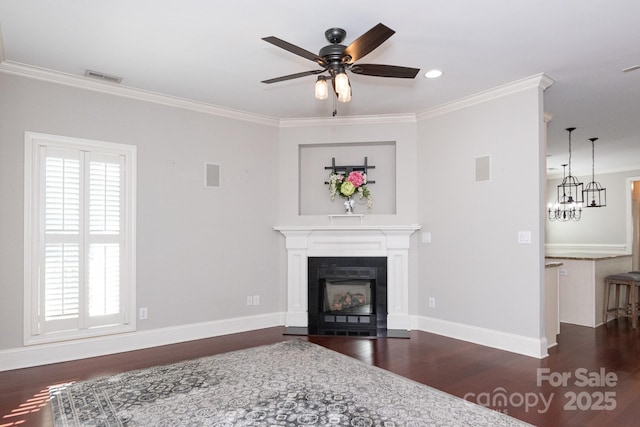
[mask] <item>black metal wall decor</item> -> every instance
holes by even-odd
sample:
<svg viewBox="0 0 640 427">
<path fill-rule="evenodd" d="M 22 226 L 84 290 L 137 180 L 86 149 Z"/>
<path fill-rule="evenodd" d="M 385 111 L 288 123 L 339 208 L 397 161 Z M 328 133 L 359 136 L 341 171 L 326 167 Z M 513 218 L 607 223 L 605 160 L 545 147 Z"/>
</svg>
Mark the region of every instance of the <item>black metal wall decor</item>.
<svg viewBox="0 0 640 427">
<path fill-rule="evenodd" d="M 364 165 L 336 165 L 335 158 L 336 157 L 332 157 L 332 166 L 325 166 L 324 170 L 331 170 L 335 174 L 342 174 L 346 176 L 353 171 L 359 171 L 363 173 L 368 176 L 368 169 L 375 169 L 376 166 L 368 165 L 368 157 L 364 157 Z M 367 184 L 373 184 L 376 182 L 373 180 L 367 180 Z M 325 180 L 325 184 L 329 184 L 329 182 Z"/>
</svg>

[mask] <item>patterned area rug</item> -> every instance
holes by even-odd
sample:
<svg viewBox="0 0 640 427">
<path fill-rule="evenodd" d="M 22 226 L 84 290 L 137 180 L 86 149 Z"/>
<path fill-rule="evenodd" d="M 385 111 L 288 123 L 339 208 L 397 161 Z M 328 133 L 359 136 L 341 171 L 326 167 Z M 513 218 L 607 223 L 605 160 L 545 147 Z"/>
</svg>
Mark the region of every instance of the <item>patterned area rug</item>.
<svg viewBox="0 0 640 427">
<path fill-rule="evenodd" d="M 297 426 L 301 425 L 346 426 L 525 426 L 529 425 L 515 419 L 346 356 L 302 340 L 294 340 L 177 363 L 129 372 L 113 376 L 58 387 L 50 391 L 55 426 Z"/>
</svg>

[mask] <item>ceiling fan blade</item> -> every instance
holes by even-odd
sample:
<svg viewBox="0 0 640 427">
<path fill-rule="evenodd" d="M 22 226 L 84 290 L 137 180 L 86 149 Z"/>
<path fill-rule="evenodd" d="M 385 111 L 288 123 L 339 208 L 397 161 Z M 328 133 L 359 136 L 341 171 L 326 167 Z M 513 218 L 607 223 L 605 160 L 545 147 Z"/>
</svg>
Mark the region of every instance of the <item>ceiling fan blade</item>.
<svg viewBox="0 0 640 427">
<path fill-rule="evenodd" d="M 270 79 L 262 81 L 262 83 L 270 84 L 273 83 L 289 80 L 307 76 L 312 75 L 319 74 L 325 71 L 327 69 L 324 69 L 320 70 L 315 70 L 302 72 Z"/>
<path fill-rule="evenodd" d="M 403 78 L 415 78 L 420 69 L 407 67 L 376 64 L 357 64 L 350 67 L 353 73 L 357 74 L 382 77 Z"/>
<path fill-rule="evenodd" d="M 375 49 L 395 33 L 395 32 L 381 23 L 379 23 L 345 48 L 343 55 L 343 62 L 352 63 L 363 57 Z M 345 56 L 349 56 L 351 58 L 344 61 Z"/>
<path fill-rule="evenodd" d="M 292 53 L 315 62 L 322 66 L 326 65 L 325 64 L 325 60 L 316 54 L 285 41 L 273 36 L 261 38 L 265 41 Z"/>
</svg>

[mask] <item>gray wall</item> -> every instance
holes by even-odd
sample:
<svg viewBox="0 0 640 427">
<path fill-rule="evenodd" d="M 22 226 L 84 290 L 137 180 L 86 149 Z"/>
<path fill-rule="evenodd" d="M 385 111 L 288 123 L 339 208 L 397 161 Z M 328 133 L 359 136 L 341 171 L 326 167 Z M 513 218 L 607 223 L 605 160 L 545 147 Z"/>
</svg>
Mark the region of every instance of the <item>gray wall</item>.
<svg viewBox="0 0 640 427">
<path fill-rule="evenodd" d="M 419 215 L 423 230 L 432 233 L 432 242 L 420 246 L 419 260 L 420 268 L 420 315 L 433 319 L 436 326 L 446 329 L 450 323 L 467 325 L 534 338 L 541 338 L 541 286 L 544 280 L 542 261 L 543 226 L 540 215 L 544 189 L 542 97 L 541 89 L 532 88 L 475 105 L 421 120 L 418 126 L 419 150 Z M 491 156 L 491 180 L 486 182 L 475 182 L 475 157 Z M 531 231 L 532 244 L 518 244 L 518 231 Z M 436 308 L 428 308 L 428 297 L 436 298 Z"/>
<path fill-rule="evenodd" d="M 415 224 L 417 219 L 416 175 L 417 165 L 415 156 L 416 150 L 416 128 L 415 121 L 404 123 L 383 123 L 351 124 L 338 120 L 323 120 L 295 121 L 295 125 L 290 126 L 285 122 L 280 132 L 280 208 L 279 225 L 329 225 L 328 213 L 342 213 L 342 200 L 328 201 L 328 188 L 323 183 L 327 176 L 321 172 L 315 181 L 305 179 L 299 192 L 318 194 L 322 201 L 323 213 L 319 206 L 306 200 L 304 205 L 305 215 L 300 215 L 300 206 L 298 194 L 292 192 L 292 185 L 298 185 L 299 166 L 299 154 L 301 146 L 335 144 L 335 147 L 323 148 L 318 164 L 330 165 L 332 153 L 344 153 L 352 157 L 350 145 L 356 143 L 366 144 L 379 143 L 395 143 L 395 165 L 391 166 L 379 156 L 378 150 L 369 149 L 376 164 L 375 177 L 377 183 L 370 187 L 374 198 L 380 197 L 380 207 L 375 201 L 371 214 L 366 217 L 367 224 Z M 358 206 L 357 213 L 366 213 L 366 207 Z M 388 188 L 389 182 L 394 182 L 394 188 Z M 392 176 L 392 168 L 395 168 L 395 177 Z M 353 221 L 343 225 L 354 225 Z"/>
<path fill-rule="evenodd" d="M 359 123 L 337 120 L 282 121 L 279 128 L 255 122 L 236 120 L 53 84 L 0 74 L 0 200 L 0 350 L 22 346 L 23 168 L 24 130 L 138 145 L 138 160 L 137 305 L 149 307 L 149 320 L 138 323 L 138 330 L 145 331 L 263 313 L 285 312 L 286 254 L 283 237 L 271 228 L 275 225 L 329 225 L 327 213 L 300 214 L 299 183 L 300 145 L 394 142 L 395 146 L 395 209 L 365 216 L 365 225 L 420 224 L 434 236 L 431 244 L 419 243 L 419 232 L 413 236 L 409 262 L 410 315 L 431 321 L 422 329 L 429 330 L 432 323 L 466 325 L 470 331 L 484 330 L 538 339 L 542 336 L 543 223 L 544 187 L 542 93 L 538 86 L 483 99 L 466 107 L 406 120 L 368 120 Z M 491 182 L 473 183 L 475 156 L 492 156 Z M 204 162 L 221 163 L 222 188 L 203 188 Z M 519 246 L 516 235 L 523 230 L 532 232 L 532 244 Z M 246 295 L 261 295 L 261 306 L 246 306 Z M 437 299 L 436 309 L 427 308 L 428 297 Z M 375 175 L 382 182 L 390 171 L 380 170 Z M 512 215 L 503 208 L 514 208 Z"/>
<path fill-rule="evenodd" d="M 346 145 L 356 143 L 395 142 L 395 180 L 384 166 L 385 162 L 376 165 L 375 180 L 384 183 L 383 188 L 391 181 L 395 181 L 395 186 L 390 193 L 378 193 L 379 187 L 377 183 L 371 187 L 374 198 L 373 211 L 365 216 L 363 225 L 404 225 L 417 223 L 417 165 L 416 157 L 417 145 L 415 120 L 399 123 L 395 120 L 391 123 L 350 124 L 349 120 L 343 121 L 339 119 L 296 121 L 294 125 L 284 122 L 280 134 L 280 202 L 279 225 L 330 225 L 328 213 L 340 213 L 341 200 L 335 200 L 327 209 L 324 214 L 299 215 L 299 198 L 292 195 L 290 183 L 298 181 L 299 146 L 308 144 L 319 145 L 329 144 Z M 418 274 L 417 253 L 417 235 L 413 234 L 412 248 L 409 254 L 410 295 L 417 295 Z M 375 200 L 378 195 L 395 200 L 395 213 L 384 212 L 378 213 Z M 280 267 L 282 280 L 286 282 L 286 262 L 287 256 L 283 236 L 279 246 L 282 261 Z M 351 218 L 337 218 L 333 224 L 348 226 L 361 224 Z M 418 299 L 412 298 L 409 303 L 410 314 L 416 314 L 418 310 Z M 324 202 L 328 199 L 328 191 L 324 185 L 321 196 Z M 304 186 L 299 192 L 305 192 L 310 189 Z M 361 205 L 356 212 L 365 213 Z M 310 182 L 309 187 L 318 185 Z M 323 163 L 328 159 L 322 158 Z"/>
<path fill-rule="evenodd" d="M 137 322 L 139 331 L 284 310 L 283 292 L 279 280 L 277 244 L 279 235 L 271 229 L 277 221 L 278 157 L 278 131 L 276 127 L 225 118 L 8 75 L 0 74 L 0 272 L 0 350 L 21 347 L 23 318 L 23 197 L 24 131 L 31 131 L 136 145 L 138 150 L 137 259 L 137 305 L 148 307 L 150 319 Z M 204 162 L 220 163 L 222 172 L 222 187 L 204 188 Z M 247 307 L 246 295 L 260 295 L 260 306 Z"/>
<path fill-rule="evenodd" d="M 353 198 L 356 203 L 354 212 L 360 214 L 396 214 L 395 185 L 396 169 L 395 142 L 382 142 L 376 143 L 360 142 L 362 143 L 345 144 L 299 145 L 300 211 L 301 215 L 343 214 L 345 210 L 343 204 L 346 199 L 336 196 L 332 202 L 329 196 L 329 186 L 325 184 L 331 171 L 324 168 L 331 166 L 331 159 L 335 158 L 336 166 L 355 165 L 363 165 L 366 156 L 369 166 L 375 167 L 368 170 L 368 181 L 376 181 L 367 185 L 373 200 L 371 210 L 367 209 L 366 199 L 360 199 L 357 195 Z"/>
<path fill-rule="evenodd" d="M 456 324 L 465 333 L 479 328 L 507 333 L 536 340 L 542 338 L 542 304 L 544 223 L 540 214 L 544 201 L 544 146 L 542 90 L 538 86 L 528 89 L 439 114 L 421 116 L 416 123 L 345 125 L 309 125 L 282 129 L 280 139 L 281 189 L 281 224 L 286 225 L 329 224 L 327 216 L 297 215 L 297 200 L 287 195 L 288 182 L 295 181 L 297 170 L 286 165 L 297 164 L 298 145 L 324 143 L 396 140 L 396 191 L 397 211 L 395 215 L 369 215 L 365 219 L 366 224 L 421 224 L 424 230 L 432 233 L 433 243 L 419 243 L 420 231 L 413 236 L 410 258 L 410 314 L 425 321 L 418 326 L 426 330 L 447 332 L 440 326 Z M 475 157 L 488 155 L 492 157 L 492 178 L 490 182 L 474 183 Z M 531 231 L 532 243 L 527 245 L 518 244 L 518 231 Z M 428 307 L 428 297 L 436 297 L 437 305 L 434 310 Z M 503 211 L 504 207 L 516 209 L 511 213 Z"/>
</svg>

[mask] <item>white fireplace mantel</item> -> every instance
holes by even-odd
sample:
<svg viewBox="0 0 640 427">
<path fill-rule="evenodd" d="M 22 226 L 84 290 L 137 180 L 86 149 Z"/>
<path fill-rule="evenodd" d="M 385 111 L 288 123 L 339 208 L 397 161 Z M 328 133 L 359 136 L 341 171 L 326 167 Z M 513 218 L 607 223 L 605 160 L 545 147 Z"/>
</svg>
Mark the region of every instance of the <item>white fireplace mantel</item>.
<svg viewBox="0 0 640 427">
<path fill-rule="evenodd" d="M 409 260 L 410 236 L 422 226 L 415 224 L 411 225 L 386 225 L 374 226 L 370 225 L 348 226 L 277 226 L 273 228 L 286 236 L 286 248 L 288 253 L 287 284 L 288 301 L 285 327 L 308 327 L 308 257 L 353 257 L 366 256 L 387 257 L 387 302 L 388 308 L 387 323 L 388 329 L 403 330 L 410 330 L 409 305 Z"/>
</svg>

